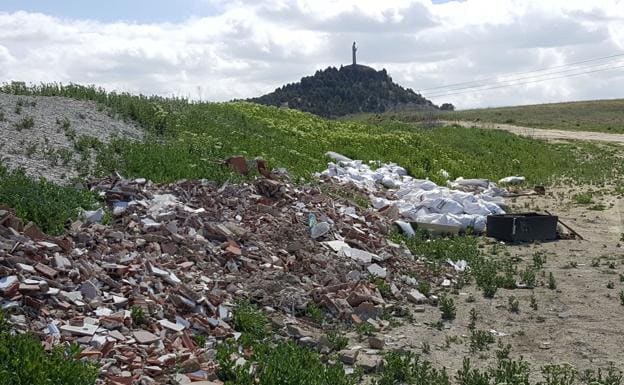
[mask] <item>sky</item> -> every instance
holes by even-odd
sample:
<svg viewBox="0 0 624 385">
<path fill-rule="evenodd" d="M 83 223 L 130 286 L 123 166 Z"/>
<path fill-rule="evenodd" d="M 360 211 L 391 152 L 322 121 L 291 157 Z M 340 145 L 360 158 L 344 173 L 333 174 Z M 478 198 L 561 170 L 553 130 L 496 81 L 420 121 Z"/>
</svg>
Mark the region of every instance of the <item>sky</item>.
<svg viewBox="0 0 624 385">
<path fill-rule="evenodd" d="M 449 102 L 461 109 L 466 108 L 624 97 L 624 0 L 469 0 L 459 1 L 429 0 L 131 0 L 86 1 L 82 0 L 1 0 L 0 5 L 0 82 L 17 81 L 92 84 L 111 90 L 167 96 L 179 96 L 208 101 L 224 101 L 261 95 L 323 68 L 350 64 L 352 41 L 358 44 L 358 62 L 378 69 L 386 68 L 395 82 L 421 93 L 438 104 Z M 539 69 L 551 69 L 545 72 L 530 72 Z"/>
</svg>

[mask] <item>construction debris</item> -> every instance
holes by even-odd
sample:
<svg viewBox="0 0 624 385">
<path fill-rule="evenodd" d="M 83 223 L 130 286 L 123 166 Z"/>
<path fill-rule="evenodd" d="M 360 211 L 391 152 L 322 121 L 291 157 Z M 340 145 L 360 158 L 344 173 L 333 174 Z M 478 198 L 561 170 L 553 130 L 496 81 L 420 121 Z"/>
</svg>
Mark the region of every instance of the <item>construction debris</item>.
<svg viewBox="0 0 624 385">
<path fill-rule="evenodd" d="M 122 384 L 176 375 L 209 382 L 216 379 L 215 350 L 216 342 L 236 335 L 229 321 L 238 300 L 246 299 L 290 317 L 304 313 L 312 300 L 337 319 L 383 325 L 382 314 L 391 305 L 369 279 L 369 275 L 391 282 L 393 299 L 405 295 L 411 302 L 424 303 L 428 298 L 414 290 L 416 279 L 405 280 L 396 272 L 409 271 L 418 276 L 431 278 L 425 263 L 414 259 L 406 248 L 385 240 L 392 220 L 372 209 L 364 210 L 325 196 L 315 187 L 297 188 L 275 180 L 262 179 L 256 183 L 220 186 L 203 181 L 156 185 L 142 179 L 128 180 L 116 176 L 94 183 L 90 188 L 102 196 L 113 216 L 107 225 L 102 224 L 99 210 L 87 213 L 61 237 L 46 236 L 32 222 L 24 226 L 11 210 L 3 210 L 0 219 L 0 308 L 9 312 L 15 328 L 21 332 L 29 331 L 42 337 L 46 349 L 63 342 L 79 343 L 83 348 L 81 357 L 100 361 L 102 376 L 111 383 Z M 369 356 L 363 364 L 365 370 L 374 371 L 381 360 Z M 371 339 L 371 347 L 383 349 L 383 341 Z M 343 360 L 351 362 L 358 355 L 345 352 Z M 455 273 L 450 265 L 446 274 Z"/>
</svg>

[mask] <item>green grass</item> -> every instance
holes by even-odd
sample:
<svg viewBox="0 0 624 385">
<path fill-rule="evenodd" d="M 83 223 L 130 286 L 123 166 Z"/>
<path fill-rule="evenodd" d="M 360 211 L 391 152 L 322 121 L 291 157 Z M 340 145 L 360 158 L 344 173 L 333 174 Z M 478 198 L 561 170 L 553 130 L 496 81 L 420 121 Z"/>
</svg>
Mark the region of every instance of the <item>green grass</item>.
<svg viewBox="0 0 624 385">
<path fill-rule="evenodd" d="M 268 318 L 253 305 L 248 302 L 239 303 L 234 312 L 233 325 L 235 329 L 243 334 L 240 341 L 242 345 L 248 348 L 251 354 L 243 365 L 236 365 L 236 358 L 239 354 L 239 343 L 230 339 L 217 347 L 217 362 L 219 366 L 218 374 L 221 380 L 230 385 L 294 385 L 298 384 L 315 385 L 354 385 L 358 382 L 356 376 L 346 375 L 342 364 L 338 363 L 327 362 L 320 354 L 307 348 L 299 346 L 290 341 L 276 341 L 271 339 Z M 336 333 L 329 336 L 335 349 L 343 349 L 346 343 L 345 337 Z M 249 370 L 253 367 L 253 375 Z"/>
<path fill-rule="evenodd" d="M 624 162 L 617 154 L 617 148 L 590 144 L 552 144 L 519 137 L 503 132 L 455 127 L 449 127 L 427 130 L 417 128 L 412 124 L 384 120 L 371 124 L 358 121 L 328 120 L 297 111 L 244 103 L 190 103 L 183 99 L 170 99 L 110 93 L 91 87 L 48 85 L 29 87 L 16 82 L 3 86 L 1 91 L 25 95 L 53 95 L 92 100 L 102 103 L 124 118 L 135 120 L 147 129 L 148 137 L 144 142 L 113 141 L 111 145 L 98 149 L 98 172 L 102 174 L 118 171 L 129 177 L 146 177 L 157 182 L 204 178 L 222 182 L 234 177 L 229 170 L 217 163 L 228 156 L 241 154 L 251 158 L 259 156 L 269 161 L 270 167 L 285 167 L 295 179 L 310 179 L 313 173 L 326 168 L 325 151 L 336 151 L 356 159 L 395 162 L 405 167 L 413 176 L 441 182 L 440 169 L 446 169 L 453 178 L 460 176 L 496 179 L 510 175 L 523 174 L 529 183 L 544 184 L 567 177 L 579 183 L 615 180 Z"/>
<path fill-rule="evenodd" d="M 624 107 L 624 99 L 615 99 L 611 100 L 600 100 L 502 107 L 474 109 L 451 112 L 437 112 L 437 113 L 417 111 L 391 112 L 380 115 L 365 114 L 355 117 L 361 121 L 380 121 L 393 119 L 408 122 L 428 123 L 437 120 L 451 121 L 456 120 L 488 122 L 502 124 L 508 124 L 533 128 L 554 129 L 574 131 L 591 131 L 613 133 L 624 133 L 624 122 L 622 118 L 622 111 Z"/>
<path fill-rule="evenodd" d="M 507 107 L 478 109 L 450 112 L 445 119 L 468 120 L 473 121 L 477 119 L 484 122 L 505 123 L 536 128 L 555 129 L 578 131 L 595 131 L 617 133 L 624 133 L 624 122 L 621 117 L 624 109 L 624 99 L 586 101 Z"/>
<path fill-rule="evenodd" d="M 98 369 L 95 364 L 81 361 L 76 358 L 79 351 L 76 346 L 59 345 L 49 352 L 45 352 L 39 339 L 29 334 L 21 334 L 15 335 L 10 332 L 9 326 L 0 313 L 0 385 L 88 385 L 95 384 L 98 373 Z"/>
<path fill-rule="evenodd" d="M 55 235 L 63 233 L 66 221 L 74 219 L 79 215 L 79 208 L 91 209 L 97 201 L 93 194 L 85 191 L 79 191 L 71 187 L 61 187 L 43 179 L 36 181 L 28 177 L 22 170 L 8 171 L 0 163 L 0 204 L 5 204 L 16 210 L 16 214 L 25 221 L 34 221 L 44 232 Z"/>
</svg>

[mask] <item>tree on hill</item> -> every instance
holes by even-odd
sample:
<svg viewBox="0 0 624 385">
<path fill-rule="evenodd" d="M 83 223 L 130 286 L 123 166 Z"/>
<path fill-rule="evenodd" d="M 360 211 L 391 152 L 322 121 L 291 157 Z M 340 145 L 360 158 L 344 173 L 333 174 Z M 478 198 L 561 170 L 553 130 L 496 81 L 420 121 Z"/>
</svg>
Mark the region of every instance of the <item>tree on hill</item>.
<svg viewBox="0 0 624 385">
<path fill-rule="evenodd" d="M 260 97 L 248 100 L 253 102 L 266 105 L 283 106 L 308 112 L 326 117 L 336 117 L 363 112 L 380 113 L 402 107 L 414 107 L 426 109 L 438 109 L 433 103 L 410 89 L 406 89 L 393 82 L 384 68 L 380 71 L 361 65 L 340 66 L 340 70 L 332 66 L 324 70 L 318 70 L 314 75 L 302 78 L 300 82 L 288 84 L 278 88 L 273 92 Z"/>
</svg>

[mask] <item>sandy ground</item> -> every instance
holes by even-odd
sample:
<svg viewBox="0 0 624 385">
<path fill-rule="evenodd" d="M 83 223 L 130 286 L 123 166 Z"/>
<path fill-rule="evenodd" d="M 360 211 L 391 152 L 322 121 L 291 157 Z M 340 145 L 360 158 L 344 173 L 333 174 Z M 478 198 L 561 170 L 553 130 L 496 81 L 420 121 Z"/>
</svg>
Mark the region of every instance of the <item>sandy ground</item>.
<svg viewBox="0 0 624 385">
<path fill-rule="evenodd" d="M 492 129 L 508 131 L 517 135 L 523 136 L 535 139 L 554 140 L 574 140 L 593 141 L 606 142 L 620 144 L 624 144 L 624 135 L 620 134 L 613 134 L 597 132 L 579 131 L 571 131 L 548 129 L 541 129 L 505 124 L 482 122 L 460 121 L 444 121 L 445 124 L 457 124 L 463 127 L 474 127 L 486 129 Z"/>
<path fill-rule="evenodd" d="M 469 346 L 469 312 L 473 307 L 479 312 L 478 329 L 498 331 L 505 334 L 495 340 L 512 346 L 511 357 L 523 356 L 531 365 L 536 375 L 542 365 L 568 363 L 580 369 L 603 367 L 612 362 L 620 369 L 624 368 L 624 336 L 622 324 L 624 308 L 620 303 L 619 293 L 624 287 L 618 275 L 624 273 L 624 250 L 619 245 L 624 228 L 622 217 L 624 206 L 622 200 L 612 195 L 598 200 L 610 208 L 603 211 L 590 211 L 587 205 L 573 204 L 567 188 L 564 198 L 559 193 L 537 198 L 516 198 L 514 211 L 526 211 L 526 202 L 533 209 L 545 209 L 559 215 L 561 219 L 583 235 L 585 240 L 562 240 L 540 244 L 508 245 L 498 255 L 502 258 L 521 258 L 520 266 L 532 264 L 533 254 L 539 252 L 547 254 L 547 261 L 538 276 L 538 286 L 533 289 L 498 290 L 494 299 L 485 299 L 474 283 L 461 289 L 459 295 L 453 296 L 457 307 L 457 319 L 446 324 L 446 329 L 439 331 L 425 324 L 440 320 L 440 309 L 427 305 L 425 313 L 415 313 L 415 323 L 394 328 L 387 336 L 389 347 L 412 347 L 417 353 L 422 351 L 423 341 L 430 345 L 431 353 L 425 357 L 442 366 L 448 367 L 453 376 L 461 366 L 463 357 L 469 357 L 478 366 L 483 367 L 494 362 L 497 344 L 492 345 L 489 352 L 471 354 Z M 516 314 L 508 310 L 508 298 L 513 295 L 520 300 L 520 312 Z M 548 272 L 555 274 L 557 290 L 548 289 Z M 537 299 L 538 311 L 530 309 L 530 298 L 533 293 Z M 449 345 L 445 341 L 456 336 L 458 341 Z M 476 301 L 472 303 L 465 301 L 471 293 Z M 592 262 L 600 257 L 600 266 L 592 266 Z M 609 281 L 615 285 L 613 289 L 606 288 Z M 578 267 L 569 267 L 573 260 Z M 611 261 L 615 266 L 608 267 Z M 506 250 L 510 256 L 503 255 Z"/>
</svg>

